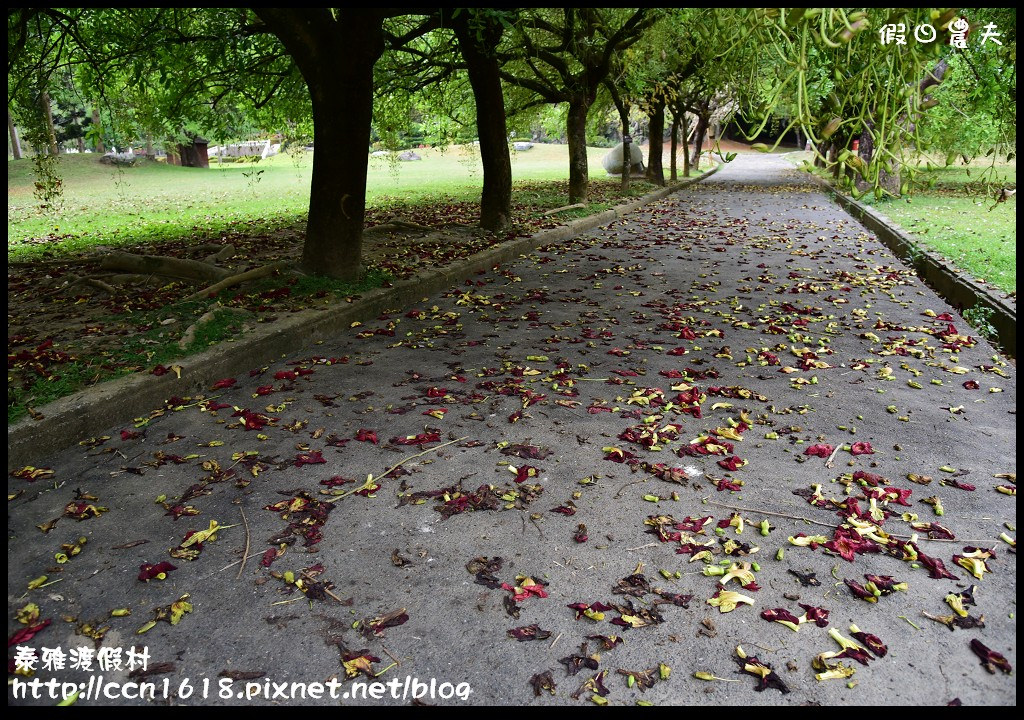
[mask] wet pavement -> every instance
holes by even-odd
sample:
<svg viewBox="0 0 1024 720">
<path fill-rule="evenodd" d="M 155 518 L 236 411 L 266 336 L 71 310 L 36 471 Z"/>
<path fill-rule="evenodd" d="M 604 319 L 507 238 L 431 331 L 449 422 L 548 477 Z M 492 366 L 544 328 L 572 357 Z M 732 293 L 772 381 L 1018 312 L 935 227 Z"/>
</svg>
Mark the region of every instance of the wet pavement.
<svg viewBox="0 0 1024 720">
<path fill-rule="evenodd" d="M 84 685 L 78 704 L 368 703 L 495 704 L 573 704 L 856 705 L 1016 704 L 1015 645 L 1015 482 L 1015 369 L 869 234 L 777 156 L 741 156 L 711 179 L 608 225 L 369 323 L 301 355 L 223 382 L 204 397 L 175 398 L 161 411 L 52 458 L 35 479 L 9 478 L 8 592 L 10 648 L 63 649 L 65 666 L 39 658 L 34 678 Z M 121 648 L 122 668 L 73 667 L 84 649 Z M 56 704 L 45 684 L 23 699 L 9 682 L 8 703 Z M 149 652 L 147 668 L 129 675 L 129 647 Z M 154 700 L 125 699 L 138 682 L 154 683 Z M 385 684 L 378 699 L 360 693 L 371 678 Z"/>
</svg>

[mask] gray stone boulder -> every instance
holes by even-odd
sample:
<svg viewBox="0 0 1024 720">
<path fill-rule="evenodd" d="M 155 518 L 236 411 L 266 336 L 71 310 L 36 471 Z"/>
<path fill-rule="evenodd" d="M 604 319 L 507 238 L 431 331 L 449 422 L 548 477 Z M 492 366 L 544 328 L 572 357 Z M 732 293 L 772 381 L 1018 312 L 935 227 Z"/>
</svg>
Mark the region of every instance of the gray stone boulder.
<svg viewBox="0 0 1024 720">
<path fill-rule="evenodd" d="M 420 156 L 415 152 L 411 150 L 408 150 L 403 152 L 398 155 L 398 159 L 403 162 L 418 161 L 422 160 L 421 156 Z"/>
<path fill-rule="evenodd" d="M 533 146 L 533 142 L 523 141 L 519 141 L 514 143 L 513 147 L 517 152 L 521 152 L 530 150 Z"/>
<path fill-rule="evenodd" d="M 623 163 L 623 144 L 619 143 L 606 154 L 602 160 L 602 166 L 609 175 L 621 175 Z M 637 144 L 631 142 L 630 149 L 631 172 L 644 172 L 643 156 L 643 152 Z"/>
</svg>

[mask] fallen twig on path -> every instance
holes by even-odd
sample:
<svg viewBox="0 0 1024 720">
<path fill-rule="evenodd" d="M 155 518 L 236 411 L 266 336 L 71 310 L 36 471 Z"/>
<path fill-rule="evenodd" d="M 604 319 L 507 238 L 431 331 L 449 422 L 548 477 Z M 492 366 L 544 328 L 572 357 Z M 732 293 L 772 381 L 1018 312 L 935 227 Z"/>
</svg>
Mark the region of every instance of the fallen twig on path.
<svg viewBox="0 0 1024 720">
<path fill-rule="evenodd" d="M 840 443 L 834 449 L 825 463 L 825 468 L 832 468 L 834 459 L 844 444 Z"/>
<path fill-rule="evenodd" d="M 240 507 L 240 511 L 245 531 L 245 546 L 242 559 L 241 560 L 241 565 L 235 579 L 240 579 L 244 570 L 246 561 L 249 553 L 251 536 L 244 510 Z"/>
<path fill-rule="evenodd" d="M 745 508 L 717 503 L 704 497 L 704 503 L 714 506 L 732 510 L 781 517 L 813 524 L 834 530 L 838 529 L 836 525 L 819 521 L 804 517 L 753 508 Z M 974 540 L 958 538 L 954 539 L 922 537 L 918 535 L 917 540 L 922 541 L 974 544 L 979 546 L 990 542 L 986 540 Z M 889 533 L 885 533 L 890 537 L 902 540 L 910 540 L 912 536 Z"/>
<path fill-rule="evenodd" d="M 409 456 L 389 468 L 386 472 L 379 476 L 379 479 L 384 479 L 392 472 L 408 461 L 450 445 L 466 440 L 469 436 L 464 437 L 449 441 L 440 445 L 430 448 Z M 361 486 L 340 495 L 324 500 L 325 503 L 333 503 L 356 492 L 363 488 Z M 372 479 L 373 475 L 369 475 L 368 481 Z"/>
</svg>

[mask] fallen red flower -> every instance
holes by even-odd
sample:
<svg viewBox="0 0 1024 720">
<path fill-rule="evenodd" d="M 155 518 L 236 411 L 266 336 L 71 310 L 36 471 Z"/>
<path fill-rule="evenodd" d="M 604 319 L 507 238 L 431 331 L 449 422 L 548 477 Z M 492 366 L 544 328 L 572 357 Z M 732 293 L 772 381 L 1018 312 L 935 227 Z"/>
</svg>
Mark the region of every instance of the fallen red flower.
<svg viewBox="0 0 1024 720">
<path fill-rule="evenodd" d="M 363 442 L 370 442 L 374 444 L 379 444 L 379 440 L 375 431 L 361 428 L 357 432 L 355 440 Z"/>
<path fill-rule="evenodd" d="M 746 464 L 744 460 L 739 457 L 734 455 L 727 459 L 719 460 L 717 464 L 724 469 L 731 471 L 735 471 L 742 467 Z"/>
<path fill-rule="evenodd" d="M 809 456 L 815 456 L 823 458 L 828 458 L 834 450 L 833 446 L 826 444 L 818 444 L 805 448 L 804 455 Z"/>
<path fill-rule="evenodd" d="M 933 579 L 950 579 L 957 580 L 958 578 L 947 570 L 942 560 L 937 558 L 933 558 L 927 555 L 920 550 L 915 543 L 909 543 L 917 555 L 917 561 L 929 570 L 929 577 Z"/>
<path fill-rule="evenodd" d="M 307 453 L 302 453 L 297 455 L 294 463 L 296 467 L 300 467 L 304 465 L 326 463 L 326 461 L 323 457 L 321 451 L 314 451 Z"/>
<path fill-rule="evenodd" d="M 851 454 L 855 456 L 866 454 L 875 454 L 869 442 L 856 442 L 851 445 Z"/>
<path fill-rule="evenodd" d="M 1012 668 L 1010 664 L 1003 655 L 992 650 L 976 639 L 972 639 L 970 643 L 970 648 L 981 660 L 983 665 L 988 672 L 994 673 L 996 668 L 1007 674 L 1012 673 Z"/>
<path fill-rule="evenodd" d="M 147 582 L 152 579 L 157 578 L 159 575 L 168 573 L 177 569 L 177 567 L 166 561 L 154 565 L 148 564 L 144 564 L 140 566 L 140 571 L 138 576 L 138 580 Z"/>
<path fill-rule="evenodd" d="M 798 603 L 800 607 L 804 610 L 808 622 L 813 622 L 819 627 L 825 627 L 828 625 L 829 611 L 824 608 Z"/>
<path fill-rule="evenodd" d="M 46 619 L 38 623 L 30 625 L 17 631 L 9 637 L 8 647 L 27 642 L 31 640 L 32 638 L 51 624 L 52 619 Z"/>
<path fill-rule="evenodd" d="M 887 654 L 887 646 L 875 635 L 861 631 L 851 631 L 851 635 L 863 644 L 875 655 L 880 658 Z"/>
</svg>

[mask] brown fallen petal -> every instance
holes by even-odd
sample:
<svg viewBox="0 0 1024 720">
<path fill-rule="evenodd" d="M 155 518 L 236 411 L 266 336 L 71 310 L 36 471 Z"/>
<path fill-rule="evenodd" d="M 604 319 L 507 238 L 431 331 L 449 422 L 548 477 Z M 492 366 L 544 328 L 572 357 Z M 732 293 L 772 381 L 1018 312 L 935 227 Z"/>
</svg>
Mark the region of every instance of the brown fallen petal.
<svg viewBox="0 0 1024 720">
<path fill-rule="evenodd" d="M 543 691 L 547 691 L 554 696 L 556 687 L 557 687 L 550 670 L 533 675 L 530 680 L 530 684 L 533 688 L 535 696 L 541 696 Z"/>
<path fill-rule="evenodd" d="M 1004 656 L 997 652 L 992 650 L 976 639 L 972 639 L 970 643 L 970 649 L 982 660 L 982 666 L 991 673 L 995 674 L 995 669 L 997 668 L 1007 675 L 1013 671 L 1011 666 Z"/>
<path fill-rule="evenodd" d="M 544 640 L 548 638 L 552 635 L 552 631 L 543 630 L 536 624 L 514 628 L 507 631 L 508 636 L 522 642 L 534 640 Z"/>
</svg>

